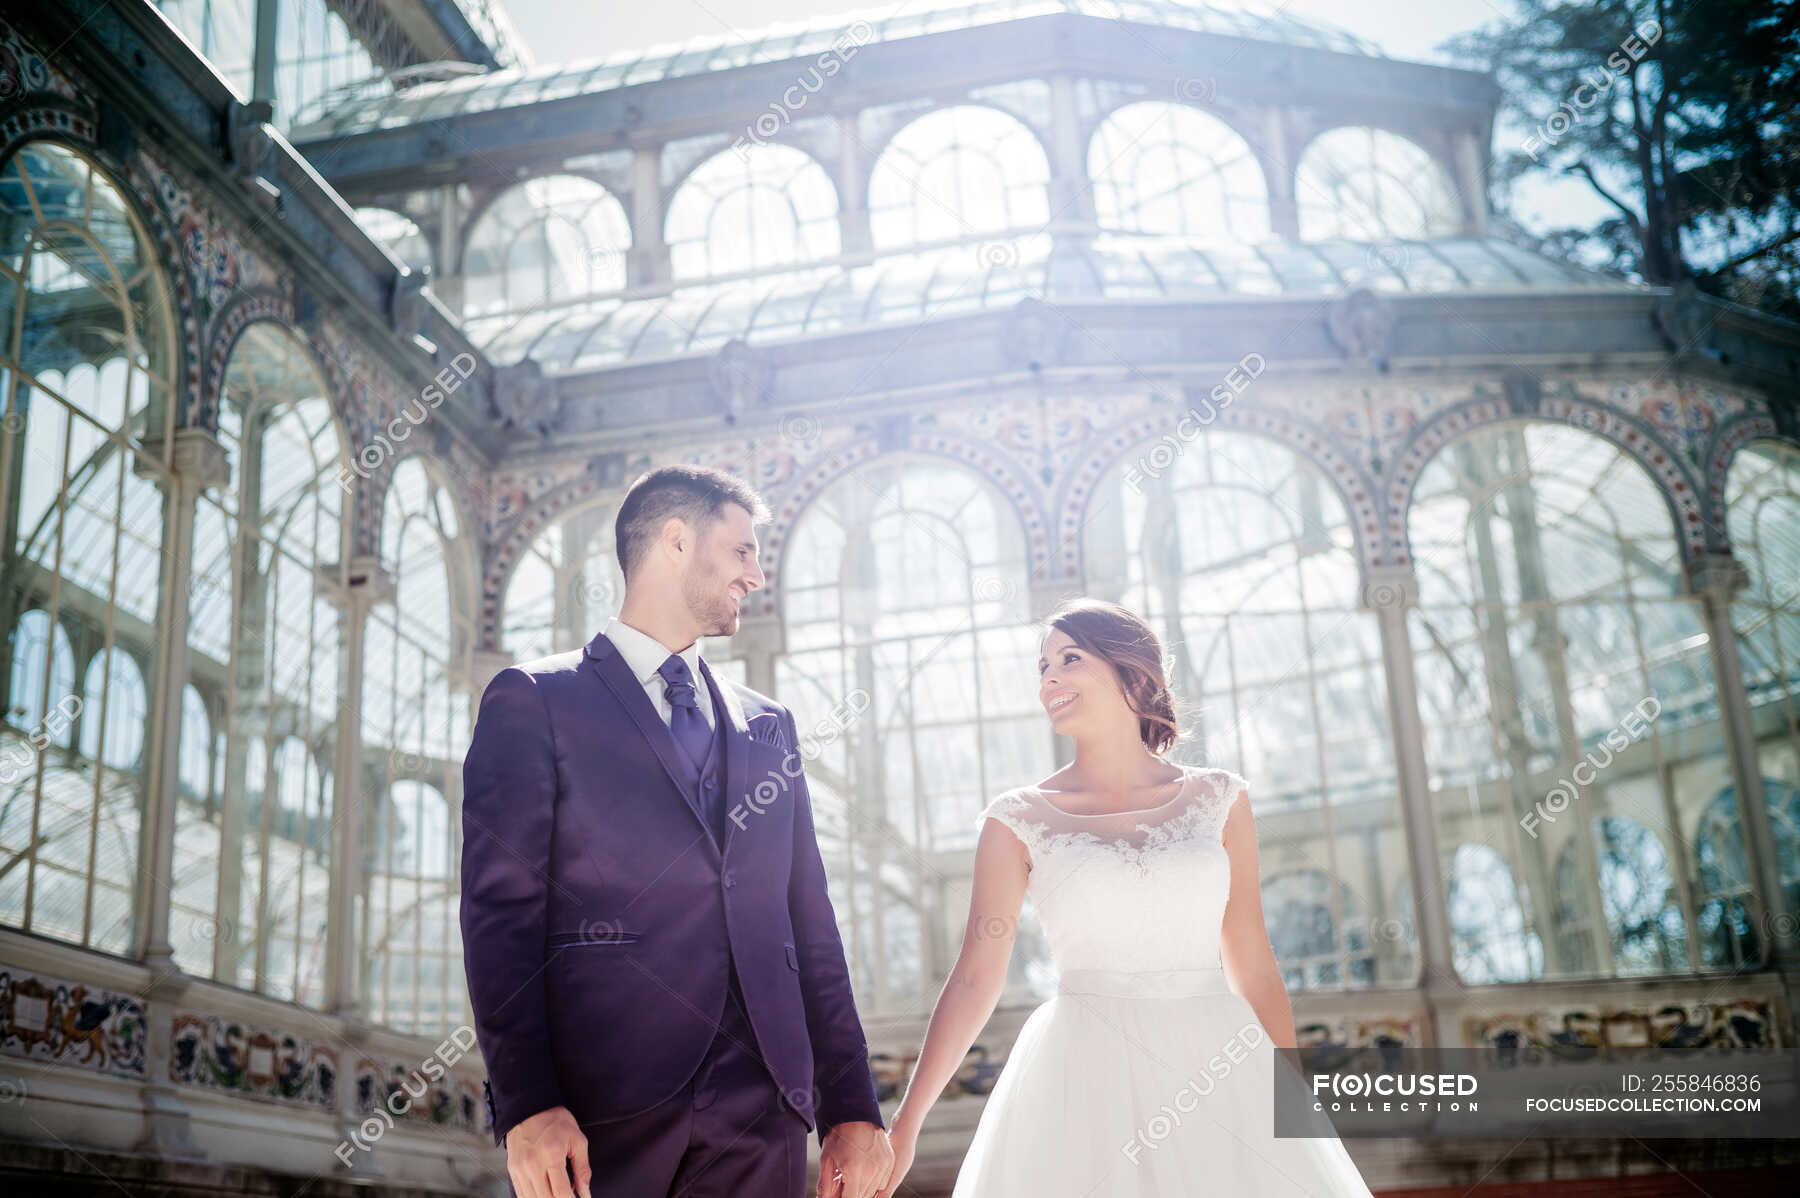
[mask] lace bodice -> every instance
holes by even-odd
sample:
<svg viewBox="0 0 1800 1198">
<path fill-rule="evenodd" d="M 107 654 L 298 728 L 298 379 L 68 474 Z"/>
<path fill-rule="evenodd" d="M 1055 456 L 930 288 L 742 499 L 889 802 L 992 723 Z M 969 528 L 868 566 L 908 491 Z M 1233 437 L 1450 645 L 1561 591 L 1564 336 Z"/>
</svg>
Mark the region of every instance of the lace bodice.
<svg viewBox="0 0 1800 1198">
<path fill-rule="evenodd" d="M 1230 807 L 1247 786 L 1243 778 L 1225 769 L 1183 766 L 1186 776 L 1174 797 L 1154 808 L 1084 816 L 1059 809 L 1036 787 L 1017 787 L 994 798 L 976 823 L 998 819 L 1024 844 L 1031 862 L 1026 892 L 1038 912 L 1059 974 L 1075 970 L 1144 971 L 1219 969 L 1220 931 L 1229 890 L 1229 863 L 1220 838 Z"/>
</svg>

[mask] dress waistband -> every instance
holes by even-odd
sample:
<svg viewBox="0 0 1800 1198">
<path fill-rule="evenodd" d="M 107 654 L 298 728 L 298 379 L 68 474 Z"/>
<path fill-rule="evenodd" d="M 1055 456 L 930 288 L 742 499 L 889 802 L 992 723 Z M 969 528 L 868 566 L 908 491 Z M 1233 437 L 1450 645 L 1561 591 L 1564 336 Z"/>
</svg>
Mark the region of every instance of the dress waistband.
<svg viewBox="0 0 1800 1198">
<path fill-rule="evenodd" d="M 1058 993 L 1157 998 L 1210 996 L 1231 993 L 1223 968 L 1150 971 L 1121 971 L 1082 969 L 1066 970 L 1058 977 Z"/>
</svg>

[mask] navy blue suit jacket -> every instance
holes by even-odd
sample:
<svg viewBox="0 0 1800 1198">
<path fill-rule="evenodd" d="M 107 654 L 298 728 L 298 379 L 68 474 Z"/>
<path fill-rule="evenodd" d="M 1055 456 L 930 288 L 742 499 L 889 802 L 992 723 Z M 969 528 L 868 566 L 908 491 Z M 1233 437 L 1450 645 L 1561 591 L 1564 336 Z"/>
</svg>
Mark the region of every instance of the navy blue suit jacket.
<svg viewBox="0 0 1800 1198">
<path fill-rule="evenodd" d="M 496 1144 L 523 1118 L 562 1105 L 582 1124 L 627 1118 L 672 1097 L 693 1075 L 716 1035 L 733 959 L 760 1052 L 792 1107 L 823 1142 L 831 1127 L 850 1120 L 883 1124 L 818 846 L 793 716 L 784 706 L 702 668 L 726 728 L 725 841 L 722 853 L 682 784 L 678 744 L 626 662 L 603 634 L 582 649 L 508 667 L 485 688 L 464 767 L 461 926 L 475 1028 L 488 1073 Z"/>
</svg>

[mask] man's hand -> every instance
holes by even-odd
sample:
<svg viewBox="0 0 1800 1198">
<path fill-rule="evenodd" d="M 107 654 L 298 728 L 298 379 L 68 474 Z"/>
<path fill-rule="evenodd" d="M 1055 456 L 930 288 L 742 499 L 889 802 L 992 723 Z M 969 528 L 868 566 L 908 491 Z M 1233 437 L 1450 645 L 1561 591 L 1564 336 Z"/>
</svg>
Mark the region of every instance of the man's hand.
<svg viewBox="0 0 1800 1198">
<path fill-rule="evenodd" d="M 509 1130 L 505 1138 L 508 1172 L 518 1198 L 583 1198 L 590 1198 L 589 1188 L 592 1174 L 587 1155 L 587 1141 L 568 1108 L 558 1106 L 540 1112 L 522 1121 Z M 569 1161 L 574 1165 L 574 1191 L 570 1186 Z"/>
<path fill-rule="evenodd" d="M 877 1124 L 869 1122 L 847 1122 L 833 1126 L 822 1146 L 817 1198 L 873 1198 L 877 1189 L 887 1178 L 893 1165 L 894 1155 L 886 1131 Z"/>
</svg>

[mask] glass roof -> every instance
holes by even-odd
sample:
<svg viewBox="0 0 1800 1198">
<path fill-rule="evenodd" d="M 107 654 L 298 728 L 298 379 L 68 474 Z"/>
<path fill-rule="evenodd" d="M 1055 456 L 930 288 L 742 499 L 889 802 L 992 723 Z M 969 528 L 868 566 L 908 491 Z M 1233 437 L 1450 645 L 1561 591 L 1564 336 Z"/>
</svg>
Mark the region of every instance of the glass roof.
<svg viewBox="0 0 1800 1198">
<path fill-rule="evenodd" d="M 580 372 L 622 363 L 714 351 L 728 341 L 775 342 L 891 323 L 905 323 L 1009 306 L 1027 297 L 1063 302 L 1166 301 L 1333 295 L 1361 285 L 1386 293 L 1541 292 L 1594 289 L 1630 290 L 1633 284 L 1566 265 L 1490 236 L 1379 243 L 1268 241 L 1257 244 L 1103 235 L 1086 245 L 1055 246 L 1045 234 L 1016 241 L 1017 255 L 983 255 L 967 244 L 884 256 L 861 265 L 811 267 L 743 280 L 691 286 L 648 298 L 607 297 L 468 321 L 467 332 L 493 361 L 509 363 L 531 356 L 552 373 Z"/>
<path fill-rule="evenodd" d="M 823 54 L 828 51 L 1057 13 L 1066 13 L 1370 56 L 1381 54 L 1372 43 L 1341 30 L 1270 11 L 1261 12 L 1176 0 L 939 0 L 935 4 L 886 6 L 776 25 L 747 33 L 703 36 L 580 62 L 540 68 L 515 69 L 419 85 L 398 94 L 375 92 L 354 98 L 289 133 L 295 143 L 555 100 L 678 77 Z"/>
</svg>

